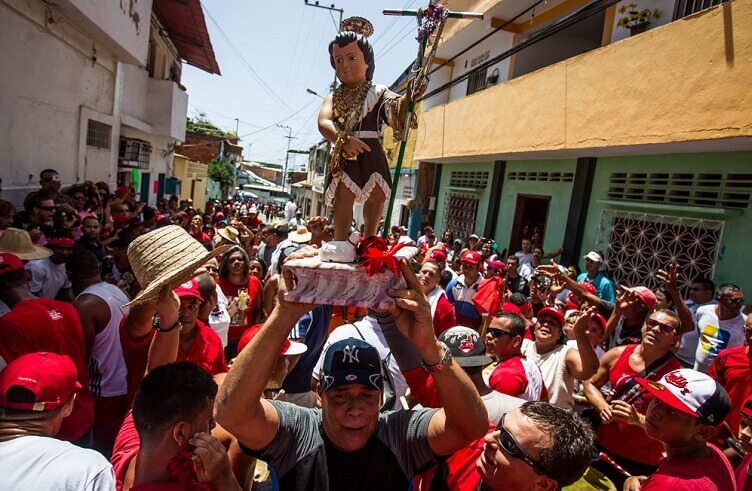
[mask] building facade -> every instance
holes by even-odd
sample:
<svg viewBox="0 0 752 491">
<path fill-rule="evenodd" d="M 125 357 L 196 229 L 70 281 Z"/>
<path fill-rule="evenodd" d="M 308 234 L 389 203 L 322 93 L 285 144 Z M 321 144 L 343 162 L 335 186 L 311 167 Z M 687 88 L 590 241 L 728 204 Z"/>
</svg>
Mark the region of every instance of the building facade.
<svg viewBox="0 0 752 491">
<path fill-rule="evenodd" d="M 3 156 L 4 197 L 19 206 L 28 192 L 38 188 L 39 172 L 47 167 L 57 169 L 65 186 L 86 180 L 107 182 L 110 186 L 135 184 L 140 200 L 153 204 L 164 188 L 166 179 L 172 177 L 175 144 L 184 139 L 188 94 L 180 82 L 183 60 L 211 73 L 219 73 L 198 0 L 189 0 L 180 4 L 166 0 L 130 2 L 89 2 L 78 0 L 63 0 L 54 3 L 38 1 L 9 0 L 0 4 L 0 58 L 8 69 L 0 75 L 0 152 Z"/>
<path fill-rule="evenodd" d="M 744 243 L 752 224 L 749 208 L 752 195 L 752 101 L 748 97 L 752 65 L 743 61 L 752 57 L 752 0 L 733 0 L 714 6 L 682 2 L 621 2 L 586 18 L 579 11 L 587 2 L 577 0 L 534 5 L 532 1 L 510 6 L 503 2 L 453 1 L 451 9 L 485 12 L 485 21 L 449 21 L 437 53 L 439 68 L 433 75 L 424 100 L 414 155 L 416 162 L 435 164 L 437 169 L 426 202 L 434 201 L 436 209 L 422 208 L 440 233 L 449 228 L 462 238 L 474 233 L 493 238 L 511 253 L 519 249 L 521 238 L 535 236 L 547 252 L 564 246 L 563 263 L 583 265 L 582 255 L 593 248 L 604 252 L 609 273 L 622 284 L 657 286 L 654 272 L 676 261 L 684 268 L 684 282 L 699 274 L 743 286 L 749 280 L 740 272 L 752 266 L 752 255 Z M 649 9 L 649 21 L 630 30 L 623 19 Z"/>
</svg>

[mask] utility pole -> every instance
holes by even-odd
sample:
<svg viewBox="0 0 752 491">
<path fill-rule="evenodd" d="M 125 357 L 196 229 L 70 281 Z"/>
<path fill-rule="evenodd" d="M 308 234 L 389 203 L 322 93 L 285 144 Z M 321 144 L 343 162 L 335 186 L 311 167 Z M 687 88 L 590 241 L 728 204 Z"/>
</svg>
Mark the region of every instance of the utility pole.
<svg viewBox="0 0 752 491">
<path fill-rule="evenodd" d="M 327 6 L 319 5 L 319 1 L 314 1 L 316 2 L 310 4 L 308 0 L 304 0 L 306 6 L 315 7 L 337 12 L 339 13 L 339 22 L 336 27 L 338 33 L 342 23 L 343 17 L 344 9 L 340 8 L 336 8 L 334 4 L 328 7 Z M 335 72 L 333 83 L 331 87 L 333 93 L 337 85 L 338 80 Z"/>
<path fill-rule="evenodd" d="M 285 164 L 283 173 L 283 177 L 282 186 L 284 192 L 287 182 L 287 175 L 290 147 L 291 141 L 293 137 L 291 135 L 292 128 L 285 125 L 277 124 L 278 127 L 288 130 L 288 135 L 284 138 L 288 138 L 287 151 L 285 157 Z"/>
</svg>

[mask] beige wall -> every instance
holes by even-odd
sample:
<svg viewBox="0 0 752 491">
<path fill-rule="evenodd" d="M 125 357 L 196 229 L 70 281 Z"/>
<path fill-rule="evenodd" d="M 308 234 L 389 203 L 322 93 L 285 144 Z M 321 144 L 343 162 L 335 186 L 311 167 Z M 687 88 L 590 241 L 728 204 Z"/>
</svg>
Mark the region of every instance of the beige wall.
<svg viewBox="0 0 752 491">
<path fill-rule="evenodd" d="M 703 147 L 709 140 L 726 145 L 727 149 L 752 148 L 752 99 L 748 97 L 752 74 L 752 0 L 733 0 L 720 6 L 546 68 L 424 112 L 418 132 L 415 158 L 419 160 L 452 161 L 473 161 L 473 157 L 496 158 L 540 156 L 564 157 L 587 150 L 590 156 L 607 155 L 616 151 L 629 153 L 630 147 L 642 153 L 663 153 L 677 150 L 676 144 L 711 150 L 713 145 Z"/>
<path fill-rule="evenodd" d="M 194 202 L 194 208 L 203 210 L 206 202 L 207 176 L 208 166 L 199 162 L 191 161 L 180 155 L 175 155 L 174 160 L 174 176 L 182 180 L 181 192 L 178 199 L 182 200 L 192 198 Z M 191 185 L 195 180 L 195 186 Z M 190 193 L 193 186 L 193 194 Z"/>
</svg>

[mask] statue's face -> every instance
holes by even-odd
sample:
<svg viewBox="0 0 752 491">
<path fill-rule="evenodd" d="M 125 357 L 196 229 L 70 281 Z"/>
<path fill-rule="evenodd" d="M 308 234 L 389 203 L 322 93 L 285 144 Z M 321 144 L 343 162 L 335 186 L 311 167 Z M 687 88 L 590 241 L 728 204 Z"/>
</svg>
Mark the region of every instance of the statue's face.
<svg viewBox="0 0 752 491">
<path fill-rule="evenodd" d="M 335 43 L 332 49 L 332 56 L 334 60 L 336 73 L 341 82 L 348 86 L 354 87 L 366 81 L 366 73 L 368 66 L 364 60 L 364 56 L 356 42 L 353 42 L 341 48 Z"/>
</svg>

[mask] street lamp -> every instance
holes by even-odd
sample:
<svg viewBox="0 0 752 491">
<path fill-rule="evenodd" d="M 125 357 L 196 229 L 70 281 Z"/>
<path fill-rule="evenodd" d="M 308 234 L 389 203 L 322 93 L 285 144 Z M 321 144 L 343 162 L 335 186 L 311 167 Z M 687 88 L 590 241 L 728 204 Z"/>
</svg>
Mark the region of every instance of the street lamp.
<svg viewBox="0 0 752 491">
<path fill-rule="evenodd" d="M 315 91 L 307 87 L 306 92 L 317 97 L 324 99 L 324 97 L 319 94 Z"/>
</svg>

